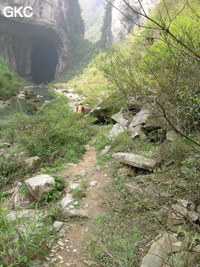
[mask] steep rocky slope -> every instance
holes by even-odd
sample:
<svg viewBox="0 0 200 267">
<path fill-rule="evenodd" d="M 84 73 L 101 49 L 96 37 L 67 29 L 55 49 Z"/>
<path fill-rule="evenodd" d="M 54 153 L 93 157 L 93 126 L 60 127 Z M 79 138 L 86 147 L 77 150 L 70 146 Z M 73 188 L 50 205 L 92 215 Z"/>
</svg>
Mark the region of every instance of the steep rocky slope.
<svg viewBox="0 0 200 267">
<path fill-rule="evenodd" d="M 138 11 L 142 12 L 142 7 L 147 13 L 160 1 L 158 0 L 141 0 L 140 2 L 137 0 L 127 0 L 128 6 L 125 2 L 124 0 L 110 0 L 107 2 L 112 3 L 107 5 L 105 18 L 103 27 L 102 32 L 101 42 L 105 48 L 120 41 L 121 40 L 123 36 L 127 35 L 130 30 L 134 28 L 135 24 L 134 25 L 133 21 L 137 23 L 140 22 L 141 19 L 138 14 L 134 13 L 128 5 L 130 5 L 132 7 Z"/>
<path fill-rule="evenodd" d="M 30 0 L 15 0 L 11 1 L 7 0 L 0 0 L 0 53 L 10 68 L 15 71 L 21 76 L 37 84 L 43 82 L 48 82 L 52 80 L 62 72 L 67 63 L 68 54 L 70 47 L 70 42 L 73 34 L 84 35 L 84 29 L 83 22 L 80 15 L 80 8 L 78 0 Z M 6 6 L 18 7 L 21 6 L 31 6 L 33 9 L 33 16 L 28 18 L 20 16 L 8 18 L 3 15 L 3 11 Z"/>
<path fill-rule="evenodd" d="M 103 24 L 103 22 L 104 10 L 107 3 L 106 0 L 79 0 L 79 2 L 81 6 L 82 12 L 82 16 L 84 20 L 85 24 L 85 38 L 91 41 L 91 42 L 95 42 L 99 40 L 101 36 L 101 28 Z"/>
</svg>

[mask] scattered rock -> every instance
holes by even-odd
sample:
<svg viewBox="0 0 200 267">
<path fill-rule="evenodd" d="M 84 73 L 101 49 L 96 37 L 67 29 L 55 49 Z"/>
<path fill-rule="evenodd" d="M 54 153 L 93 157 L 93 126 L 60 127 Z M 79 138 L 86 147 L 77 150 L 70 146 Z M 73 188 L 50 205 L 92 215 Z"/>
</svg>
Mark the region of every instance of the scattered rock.
<svg viewBox="0 0 200 267">
<path fill-rule="evenodd" d="M 97 171 L 102 171 L 103 167 L 101 165 L 97 165 L 96 168 Z"/>
<path fill-rule="evenodd" d="M 183 229 L 182 225 L 184 225 L 185 219 L 187 216 L 189 211 L 184 207 L 178 204 L 177 204 L 170 206 L 170 210 L 169 212 L 167 224 L 170 230 L 174 232 L 178 231 Z"/>
<path fill-rule="evenodd" d="M 59 221 L 55 221 L 53 225 L 53 228 L 55 232 L 59 232 L 63 226 L 64 224 L 64 223 Z"/>
<path fill-rule="evenodd" d="M 54 187 L 55 189 L 55 182 L 54 178 L 46 174 L 40 174 L 42 175 L 38 175 L 29 179 L 25 180 L 25 182 L 28 188 L 30 194 L 34 196 L 37 200 L 41 201 L 47 193 L 48 194 Z"/>
<path fill-rule="evenodd" d="M 69 190 L 77 189 L 80 185 L 79 183 L 70 183 L 68 187 Z"/>
<path fill-rule="evenodd" d="M 198 205 L 197 208 L 197 212 L 200 213 L 200 205 Z"/>
<path fill-rule="evenodd" d="M 142 125 L 146 124 L 148 119 L 151 115 L 152 114 L 151 110 L 144 108 L 142 108 L 133 118 L 133 119 L 130 125 L 129 126 L 129 131 L 131 131 L 133 127 L 137 126 L 138 125 Z"/>
<path fill-rule="evenodd" d="M 0 149 L 5 148 L 7 148 L 11 146 L 10 143 L 4 142 L 0 142 Z"/>
<path fill-rule="evenodd" d="M 188 212 L 187 208 L 184 207 L 178 204 L 176 204 L 174 205 L 171 206 L 172 213 L 173 211 L 172 216 L 175 218 L 181 218 L 181 219 L 187 216 Z"/>
<path fill-rule="evenodd" d="M 67 194 L 67 196 L 63 198 L 60 202 L 60 203 L 62 207 L 63 208 L 67 208 L 65 207 L 69 206 L 69 203 L 70 205 L 73 201 L 72 195 L 71 194 Z"/>
<path fill-rule="evenodd" d="M 179 242 L 173 243 L 172 246 L 172 252 L 175 253 L 180 251 L 182 244 L 182 243 L 180 240 Z"/>
<path fill-rule="evenodd" d="M 43 266 L 43 262 L 40 260 L 35 260 L 31 262 L 29 266 L 32 267 L 42 267 Z"/>
<path fill-rule="evenodd" d="M 196 246 L 191 249 L 192 252 L 196 252 L 200 253 L 200 244 Z"/>
<path fill-rule="evenodd" d="M 83 170 L 78 173 L 74 174 L 74 177 L 77 179 L 81 179 L 86 177 L 87 173 L 85 170 Z"/>
<path fill-rule="evenodd" d="M 177 134 L 174 130 L 171 130 L 167 132 L 166 137 L 167 140 L 173 142 L 177 140 L 178 139 L 178 135 Z"/>
<path fill-rule="evenodd" d="M 120 125 L 126 127 L 127 127 L 127 126 L 129 122 L 128 120 L 124 118 L 122 111 L 121 109 L 121 111 L 113 115 L 111 118 Z"/>
<path fill-rule="evenodd" d="M 35 210 L 27 209 L 26 210 L 16 211 L 12 211 L 7 214 L 7 218 L 8 217 L 14 220 L 25 218 L 29 218 L 33 216 L 35 216 L 33 215 L 37 212 Z"/>
<path fill-rule="evenodd" d="M 39 165 L 41 160 L 40 157 L 36 156 L 32 157 L 31 157 L 24 160 L 25 165 L 27 169 L 35 169 Z"/>
<path fill-rule="evenodd" d="M 154 169 L 157 165 L 158 164 L 154 159 L 150 159 L 140 155 L 131 153 L 114 153 L 112 157 L 122 163 L 136 167 L 149 170 Z"/>
<path fill-rule="evenodd" d="M 65 244 L 61 241 L 59 241 L 57 242 L 59 246 L 63 246 L 64 248 Z"/>
<path fill-rule="evenodd" d="M 111 140 L 115 140 L 118 135 L 126 130 L 126 128 L 117 123 L 118 124 L 115 124 L 108 134 L 108 138 Z"/>
<path fill-rule="evenodd" d="M 171 255 L 172 251 L 173 244 L 178 242 L 178 241 L 173 235 L 166 233 L 165 233 L 162 238 L 157 241 L 153 243 L 146 256 L 144 257 L 143 258 L 140 267 L 159 267 L 163 266 L 163 263 L 165 263 L 168 261 L 169 255 L 170 253 Z"/>
<path fill-rule="evenodd" d="M 137 126 L 130 128 L 129 129 L 129 133 L 131 138 L 133 139 L 137 137 L 139 137 L 143 139 L 146 139 L 146 135 L 143 131 L 141 125 L 137 125 Z"/>
<path fill-rule="evenodd" d="M 99 183 L 96 181 L 91 181 L 90 184 L 92 186 L 99 186 Z"/>
<path fill-rule="evenodd" d="M 197 212 L 193 211 L 189 211 L 187 217 L 190 221 L 195 222 L 199 219 L 199 214 Z"/>
<path fill-rule="evenodd" d="M 89 216 L 88 217 L 88 212 L 86 210 L 80 209 L 63 209 L 62 211 L 64 215 L 66 215 L 73 218 L 74 217 L 84 218 L 88 218 Z"/>
<path fill-rule="evenodd" d="M 92 266 L 90 267 L 98 266 L 98 264 L 93 261 L 89 260 L 84 260 L 83 263 L 87 266 Z"/>
<path fill-rule="evenodd" d="M 187 200 L 179 199 L 177 201 L 178 204 L 188 209 L 189 210 L 194 211 L 196 207 L 195 203 L 192 202 Z"/>
<path fill-rule="evenodd" d="M 164 206 L 158 211 L 157 211 L 154 213 L 158 221 L 163 225 L 165 225 L 167 223 L 168 219 L 169 207 L 165 206 Z"/>
<path fill-rule="evenodd" d="M 104 155 L 108 153 L 111 147 L 112 146 L 107 146 L 101 151 L 101 155 Z"/>
</svg>

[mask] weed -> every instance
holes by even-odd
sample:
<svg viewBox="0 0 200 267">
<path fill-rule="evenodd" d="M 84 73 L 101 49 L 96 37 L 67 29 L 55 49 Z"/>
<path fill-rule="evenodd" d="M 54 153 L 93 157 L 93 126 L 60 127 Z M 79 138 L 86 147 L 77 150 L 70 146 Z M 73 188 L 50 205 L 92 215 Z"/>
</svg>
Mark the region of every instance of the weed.
<svg viewBox="0 0 200 267">
<path fill-rule="evenodd" d="M 109 152 L 106 154 L 105 155 L 101 154 L 101 151 L 108 145 L 110 145 L 110 141 L 108 137 L 108 132 L 111 130 L 112 126 L 112 125 L 106 125 L 102 126 L 98 126 L 97 129 L 96 127 L 97 133 L 94 140 L 94 144 L 97 150 L 97 160 L 96 165 L 100 165 L 103 167 L 107 166 L 106 165 L 106 161 L 107 163 L 110 158 L 111 158 L 111 152 Z"/>
<path fill-rule="evenodd" d="M 0 207 L 0 228 L 1 232 L 0 239 L 0 249 L 1 251 L 0 256 L 0 260 L 3 266 L 21 266 L 23 263 L 23 266 L 29 266 L 30 261 L 36 257 L 44 258 L 45 255 L 47 255 L 47 248 L 46 246 L 52 237 L 49 231 L 49 226 L 52 221 L 43 218 L 42 214 L 38 214 L 37 209 L 33 213 L 27 214 L 23 211 L 14 212 L 9 215 L 7 210 L 3 204 L 4 199 L 0 199 L 2 200 Z"/>
<path fill-rule="evenodd" d="M 85 197 L 86 197 L 86 193 L 84 189 L 82 188 L 75 188 L 77 189 L 72 189 L 71 192 L 72 196 L 74 200 L 80 200 Z"/>
<path fill-rule="evenodd" d="M 98 215 L 94 220 L 93 224 L 94 228 L 94 231 L 88 243 L 88 248 L 91 254 L 92 258 L 103 264 L 106 264 L 106 266 L 125 266 L 123 267 L 135 266 L 138 262 L 138 258 L 136 257 L 138 249 L 139 231 L 136 227 L 128 228 L 124 224 L 120 224 L 118 216 L 114 216 Z"/>
</svg>

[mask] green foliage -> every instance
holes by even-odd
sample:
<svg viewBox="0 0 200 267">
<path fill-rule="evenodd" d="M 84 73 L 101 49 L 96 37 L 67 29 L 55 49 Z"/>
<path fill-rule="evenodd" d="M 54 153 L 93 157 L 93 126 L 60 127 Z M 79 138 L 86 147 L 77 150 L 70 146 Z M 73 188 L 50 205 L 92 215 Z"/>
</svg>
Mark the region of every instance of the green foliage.
<svg viewBox="0 0 200 267">
<path fill-rule="evenodd" d="M 52 175 L 53 179 L 54 177 L 55 182 L 55 186 L 56 190 L 61 191 L 65 186 L 65 181 L 63 177 L 56 175 Z"/>
<path fill-rule="evenodd" d="M 19 143 L 28 150 L 31 156 L 37 155 L 41 157 L 43 162 L 50 160 L 53 161 L 53 157 L 63 156 L 70 160 L 70 159 L 79 155 L 83 152 L 83 145 L 87 142 L 90 136 L 90 123 L 89 119 L 85 118 L 82 120 L 76 120 L 76 114 L 70 112 L 70 108 L 64 99 L 57 99 L 48 103 L 41 108 L 37 114 L 37 116 L 31 117 L 19 114 L 15 116 L 12 124 L 7 129 L 7 136 L 10 142 L 17 142 Z"/>
<path fill-rule="evenodd" d="M 44 258 L 47 254 L 47 245 L 52 237 L 49 232 L 49 227 L 50 221 L 46 219 L 45 221 L 42 216 L 37 214 L 37 209 L 31 216 L 23 215 L 23 212 L 17 211 L 13 218 L 6 215 L 8 211 L 3 204 L 3 199 L 1 199 L 0 210 L 0 228 L 1 232 L 0 239 L 0 262 L 5 266 L 13 267 L 16 266 L 29 266 L 30 261 L 38 257 Z"/>
<path fill-rule="evenodd" d="M 11 182 L 12 182 L 13 179 L 17 177 L 20 177 L 26 174 L 26 172 L 24 164 L 23 163 L 22 164 L 24 156 L 18 154 L 20 154 L 19 150 L 20 151 L 18 146 L 14 147 L 12 149 L 6 150 L 0 156 L 0 189 L 1 189 L 7 184 Z M 7 156 L 6 154 L 7 152 Z"/>
<path fill-rule="evenodd" d="M 168 1 L 161 1 L 153 15 L 149 16 L 153 19 L 145 22 L 147 28 L 133 32 L 133 37 L 127 38 L 122 44 L 114 46 L 103 56 L 104 60 L 99 61 L 99 68 L 103 71 L 110 82 L 115 84 L 119 91 L 126 96 L 139 95 L 144 99 L 150 95 L 157 95 L 156 101 L 165 109 L 166 113 L 180 129 L 187 133 L 191 130 L 198 130 L 200 117 L 199 110 L 199 80 L 200 74 L 199 69 L 199 29 L 200 31 L 199 20 L 198 1 L 179 1 L 176 3 L 170 0 Z M 152 20 L 155 20 L 159 24 L 154 24 Z M 169 109 L 168 103 L 172 104 Z M 137 38 L 138 35 L 144 38 Z"/>
<path fill-rule="evenodd" d="M 77 93 L 78 93 L 87 97 L 87 103 L 94 105 L 95 105 L 100 102 L 104 99 L 106 98 L 113 92 L 114 88 L 113 84 L 108 81 L 104 75 L 102 71 L 100 71 L 98 66 L 99 64 L 103 59 L 103 54 L 101 53 L 93 59 L 88 65 L 87 68 L 84 69 L 82 74 L 69 81 L 67 85 L 67 88 L 75 88 Z"/>
<path fill-rule="evenodd" d="M 97 165 L 105 166 L 108 161 L 111 157 L 111 154 L 109 153 L 105 154 L 107 155 L 102 155 L 101 152 L 106 146 L 110 145 L 110 141 L 108 137 L 108 132 L 111 130 L 112 126 L 113 125 L 104 125 L 102 126 L 98 126 L 97 131 L 97 133 L 94 140 L 94 146 L 96 147 L 97 151 L 97 158 L 98 160 L 96 164 Z"/>
<path fill-rule="evenodd" d="M 199 179 L 200 173 L 200 161 L 197 155 L 199 154 L 199 149 L 194 146 L 191 142 L 184 138 L 181 138 L 171 143 L 163 144 L 160 149 L 161 157 L 163 162 L 162 167 L 162 172 L 169 174 L 169 180 L 168 182 L 171 188 L 172 189 L 178 191 L 183 197 L 187 196 L 188 199 L 189 195 L 193 201 L 199 201 L 199 197 L 200 183 Z M 183 184 L 183 187 L 178 185 Z"/>
<path fill-rule="evenodd" d="M 55 188 L 53 189 L 47 194 L 45 196 L 42 204 L 46 203 L 45 202 L 49 203 L 54 201 L 58 199 L 60 197 L 62 189 L 65 187 L 65 182 L 64 178 L 63 178 L 60 176 L 52 174 L 51 176 L 54 178 L 55 182 Z"/>
<path fill-rule="evenodd" d="M 0 178 L 2 186 L 10 182 L 17 177 L 36 170 L 24 169 L 23 159 L 20 155 L 20 147 L 26 150 L 26 156 L 37 156 L 41 157 L 41 163 L 39 167 L 43 164 L 50 172 L 49 167 L 53 166 L 54 171 L 58 170 L 63 161 L 76 162 L 85 150 L 84 146 L 91 137 L 93 133 L 91 119 L 85 117 L 81 120 L 77 120 L 76 114 L 71 112 L 69 107 L 64 99 L 57 99 L 44 105 L 39 111 L 37 115 L 31 117 L 24 114 L 17 114 L 12 118 L 12 122 L 5 126 L 4 133 L 8 142 L 18 144 L 16 150 L 8 151 L 9 156 L 5 157 L 5 154 L 0 156 L 0 167 L 1 173 Z"/>
<path fill-rule="evenodd" d="M 0 56 L 0 100 L 5 100 L 14 95 L 19 89 L 19 83 L 15 75 L 9 71 L 2 58 Z"/>
<path fill-rule="evenodd" d="M 74 200 L 78 201 L 87 196 L 86 195 L 87 182 L 86 180 L 82 180 L 81 183 L 78 188 L 72 189 L 71 192 L 72 196 Z"/>
<path fill-rule="evenodd" d="M 75 188 L 77 189 L 72 189 L 71 191 L 73 199 L 76 200 L 80 200 L 85 197 L 86 197 L 86 191 L 85 193 L 84 189 L 80 188 Z"/>
</svg>

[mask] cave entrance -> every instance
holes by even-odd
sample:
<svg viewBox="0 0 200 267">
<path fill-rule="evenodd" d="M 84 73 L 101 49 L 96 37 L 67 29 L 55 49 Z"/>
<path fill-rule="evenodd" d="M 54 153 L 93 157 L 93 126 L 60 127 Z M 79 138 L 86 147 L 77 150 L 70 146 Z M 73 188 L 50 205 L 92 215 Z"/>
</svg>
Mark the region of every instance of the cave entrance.
<svg viewBox="0 0 200 267">
<path fill-rule="evenodd" d="M 50 40 L 46 39 L 42 37 L 35 37 L 33 41 L 33 47 L 31 59 L 31 73 L 33 82 L 36 84 L 51 82 L 55 77 L 56 67 L 58 60 L 58 56 L 57 51 L 55 47 Z"/>
</svg>

